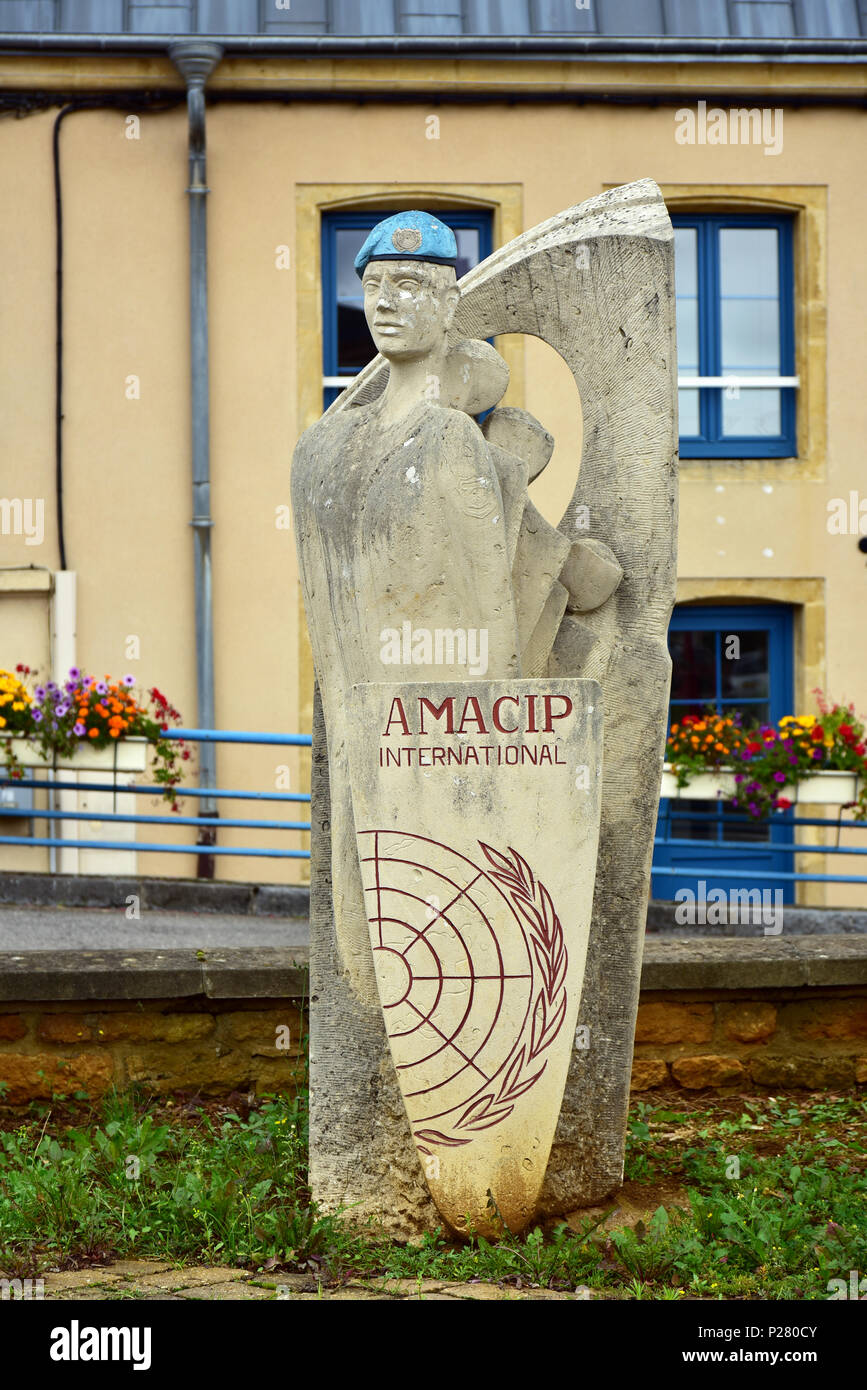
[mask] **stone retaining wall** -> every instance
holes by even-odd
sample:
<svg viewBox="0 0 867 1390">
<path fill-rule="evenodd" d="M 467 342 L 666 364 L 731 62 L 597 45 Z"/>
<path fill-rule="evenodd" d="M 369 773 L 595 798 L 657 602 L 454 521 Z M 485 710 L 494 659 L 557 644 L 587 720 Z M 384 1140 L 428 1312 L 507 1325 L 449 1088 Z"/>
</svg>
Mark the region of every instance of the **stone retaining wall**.
<svg viewBox="0 0 867 1390">
<path fill-rule="evenodd" d="M 18 1006 L 0 1005 L 0 1080 L 7 1088 L 0 1104 L 19 1105 L 59 1093 L 70 1098 L 82 1090 L 95 1097 L 114 1085 L 120 1089 L 137 1082 L 149 1093 L 198 1092 L 209 1094 L 239 1090 L 259 1092 L 291 1090 L 304 1076 L 303 1049 L 306 1026 L 299 1000 L 212 1000 L 188 999 L 145 1000 L 133 1005 L 129 1000 L 80 1003 L 28 1002 Z"/>
<path fill-rule="evenodd" d="M 148 1091 L 217 1094 L 238 1090 L 261 1092 L 295 1088 L 302 1077 L 307 983 L 305 949 L 227 948 L 202 951 L 36 951 L 0 954 L 0 1079 L 8 1089 L 0 1104 L 16 1106 L 82 1091 L 94 1097 L 110 1087 L 138 1083 Z M 817 938 L 714 940 L 650 939 L 646 941 L 632 1083 L 637 1092 L 674 1084 L 691 1091 L 704 1088 L 841 1089 L 867 1083 L 867 942 L 861 933 Z"/>
<path fill-rule="evenodd" d="M 690 1090 L 706 1087 L 843 1088 L 867 1082 L 867 989 L 856 990 L 832 989 L 806 994 L 801 990 L 707 991 L 682 993 L 649 991 L 642 994 L 638 1016 L 631 1089 L 645 1090 L 673 1083 Z"/>
</svg>

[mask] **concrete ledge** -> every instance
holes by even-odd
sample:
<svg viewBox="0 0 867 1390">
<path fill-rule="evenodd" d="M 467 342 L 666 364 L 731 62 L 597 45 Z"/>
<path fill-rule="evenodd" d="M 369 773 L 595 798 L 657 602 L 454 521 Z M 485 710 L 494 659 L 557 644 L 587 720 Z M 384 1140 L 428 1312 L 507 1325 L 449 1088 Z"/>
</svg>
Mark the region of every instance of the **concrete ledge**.
<svg viewBox="0 0 867 1390">
<path fill-rule="evenodd" d="M 187 997 L 199 995 L 209 998 L 298 998 L 307 995 L 308 947 L 297 946 L 289 948 L 235 947 L 208 950 L 72 951 L 29 951 L 25 953 L 0 953 L 0 1000 L 84 1000 Z M 757 990 L 779 988 L 857 986 L 867 985 L 867 939 L 845 935 L 834 937 L 779 939 L 647 939 L 640 986 L 644 990 Z"/>
<path fill-rule="evenodd" d="M 0 1001 L 91 1001 L 163 998 L 306 998 L 309 952 L 304 946 L 289 949 L 253 948 L 200 951 L 181 950 L 128 952 L 116 951 L 36 951 L 24 953 L 0 953 Z"/>
<path fill-rule="evenodd" d="M 867 939 L 859 935 L 747 939 L 718 939 L 696 938 L 678 940 L 662 937 L 646 939 L 641 981 L 642 990 L 763 989 L 785 987 L 859 985 L 867 984 Z"/>
<path fill-rule="evenodd" d="M 192 879 L 161 879 L 144 876 L 117 877 L 31 873 L 0 873 L 0 904 L 35 907 L 52 906 L 103 908 L 123 908 L 129 896 L 138 896 L 140 911 L 161 910 L 243 915 L 306 918 L 309 914 L 309 890 L 308 886 L 220 882 Z"/>
</svg>

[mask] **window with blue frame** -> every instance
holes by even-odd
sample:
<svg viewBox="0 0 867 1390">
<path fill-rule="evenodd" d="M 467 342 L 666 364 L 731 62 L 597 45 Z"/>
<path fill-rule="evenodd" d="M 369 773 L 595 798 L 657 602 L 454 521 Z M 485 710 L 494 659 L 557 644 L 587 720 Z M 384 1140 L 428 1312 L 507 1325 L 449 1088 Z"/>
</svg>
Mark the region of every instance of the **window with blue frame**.
<svg viewBox="0 0 867 1390">
<path fill-rule="evenodd" d="M 787 215 L 731 214 L 674 214 L 680 431 L 680 453 L 682 458 L 791 457 L 796 455 L 796 393 L 794 326 L 793 219 Z"/>
<path fill-rule="evenodd" d="M 672 673 L 670 721 L 679 724 L 687 714 L 701 715 L 710 708 L 719 713 L 741 712 L 745 723 L 774 723 L 793 710 L 793 614 L 786 605 L 739 605 L 711 606 L 679 605 L 673 613 L 669 633 Z M 780 876 L 793 870 L 792 854 L 781 846 L 792 839 L 791 813 L 781 813 L 768 820 L 754 821 L 725 804 L 685 798 L 661 801 L 657 835 L 666 842 L 655 847 L 652 896 L 671 900 L 680 887 L 696 891 L 699 878 L 709 887 L 783 888 L 784 902 L 793 900 L 793 886 Z"/>
<path fill-rule="evenodd" d="M 354 270 L 354 259 L 372 227 L 399 209 L 379 209 L 375 211 L 336 212 L 322 216 L 323 359 L 324 404 L 326 408 L 376 354 L 364 316 L 361 282 Z M 458 255 L 456 273 L 458 280 L 480 261 L 492 254 L 492 214 L 484 211 L 438 211 L 437 216 L 455 231 Z"/>
</svg>

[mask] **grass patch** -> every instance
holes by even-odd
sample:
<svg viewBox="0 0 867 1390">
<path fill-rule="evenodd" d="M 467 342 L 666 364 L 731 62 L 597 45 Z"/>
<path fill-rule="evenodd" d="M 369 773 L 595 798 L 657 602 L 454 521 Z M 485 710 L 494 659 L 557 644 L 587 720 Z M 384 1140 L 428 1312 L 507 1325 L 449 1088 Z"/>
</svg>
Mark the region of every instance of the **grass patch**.
<svg viewBox="0 0 867 1390">
<path fill-rule="evenodd" d="M 413 1246 L 388 1241 L 372 1226 L 363 1235 L 316 1211 L 307 1188 L 307 1111 L 305 1095 L 210 1103 L 156 1100 L 134 1093 L 108 1095 L 95 1106 L 60 1098 L 50 1107 L 36 1107 L 27 1119 L 0 1118 L 0 1268 L 12 1277 L 126 1257 L 235 1264 L 260 1270 L 301 1269 L 323 1284 L 361 1278 L 484 1280 L 510 1285 L 589 1290 L 613 1298 L 828 1298 L 827 1280 L 867 1270 L 867 1101 L 856 1095 L 772 1098 L 752 1096 L 650 1105 L 639 1103 L 630 1116 L 625 1189 L 602 1210 L 541 1226 L 517 1238 L 456 1244 L 437 1231 Z"/>
</svg>

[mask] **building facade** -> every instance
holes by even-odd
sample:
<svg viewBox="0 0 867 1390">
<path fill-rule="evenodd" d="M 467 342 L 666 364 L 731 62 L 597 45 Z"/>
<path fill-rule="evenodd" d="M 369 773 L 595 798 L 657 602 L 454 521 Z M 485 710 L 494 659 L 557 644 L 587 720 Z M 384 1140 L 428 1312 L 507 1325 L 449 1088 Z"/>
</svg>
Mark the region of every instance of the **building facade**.
<svg viewBox="0 0 867 1390">
<path fill-rule="evenodd" d="M 454 223 L 464 266 L 572 203 L 646 175 L 659 182 L 676 227 L 681 435 L 681 502 L 678 605 L 672 627 L 673 709 L 751 707 L 763 718 L 814 710 L 814 687 L 867 710 L 867 555 L 866 391 L 867 307 L 863 259 L 867 5 L 850 0 L 517 2 L 294 0 L 288 6 L 213 0 L 169 6 L 110 0 L 0 0 L 0 166 L 4 170 L 1 490 L 7 502 L 0 539 L 0 666 L 51 666 L 62 572 L 75 573 L 74 654 L 80 667 L 164 689 L 192 726 L 198 722 L 192 514 L 187 111 L 184 80 L 168 49 L 183 36 L 216 37 L 220 57 L 207 79 L 207 257 L 215 727 L 309 732 L 313 684 L 289 516 L 289 467 L 295 440 L 371 354 L 349 261 L 371 224 L 391 211 L 424 206 Z M 512 372 L 505 403 L 527 407 L 556 436 L 555 458 L 535 486 L 537 506 L 556 524 L 572 490 L 581 444 L 580 408 L 567 366 L 539 341 L 498 340 Z M 240 789 L 308 786 L 304 751 L 227 745 L 217 752 L 217 784 Z M 304 861 L 218 859 L 220 878 L 301 879 Z M 49 852 L 25 843 L 35 821 L 20 820 L 20 845 L 0 846 L 0 867 L 47 869 Z M 712 839 L 718 861 L 744 862 L 721 812 L 718 823 L 690 832 Z M 857 901 L 862 889 L 819 883 L 799 886 L 802 901 Z M 188 855 L 138 855 L 143 873 L 194 873 Z M 766 870 L 771 872 L 791 831 L 768 831 Z M 304 847 L 304 836 L 261 830 L 260 845 Z M 836 872 L 821 853 L 800 858 L 801 869 Z M 246 832 L 221 827 L 220 844 L 250 843 Z M 740 644 L 737 664 L 724 658 L 732 634 Z M 244 803 L 228 801 L 220 814 L 245 814 Z"/>
</svg>

